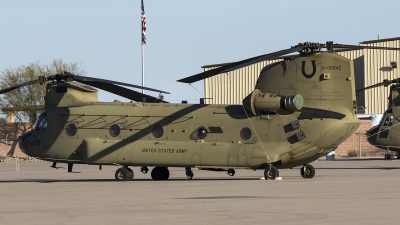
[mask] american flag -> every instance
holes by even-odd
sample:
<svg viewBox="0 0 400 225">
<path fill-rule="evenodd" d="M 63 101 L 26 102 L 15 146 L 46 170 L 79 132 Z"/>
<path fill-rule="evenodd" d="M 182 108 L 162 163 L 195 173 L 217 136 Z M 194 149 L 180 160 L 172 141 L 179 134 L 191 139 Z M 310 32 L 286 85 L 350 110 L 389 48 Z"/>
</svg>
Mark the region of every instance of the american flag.
<svg viewBox="0 0 400 225">
<path fill-rule="evenodd" d="M 144 5 L 143 0 L 141 2 L 141 15 L 142 31 L 142 44 L 146 44 L 146 18 L 144 9 Z"/>
</svg>

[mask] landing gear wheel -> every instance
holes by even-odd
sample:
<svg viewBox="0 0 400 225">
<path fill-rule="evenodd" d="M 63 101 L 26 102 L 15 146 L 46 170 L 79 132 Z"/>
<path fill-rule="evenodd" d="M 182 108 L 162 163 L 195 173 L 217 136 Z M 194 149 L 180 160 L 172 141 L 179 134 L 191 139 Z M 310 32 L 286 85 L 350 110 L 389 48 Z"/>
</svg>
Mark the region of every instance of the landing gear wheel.
<svg viewBox="0 0 400 225">
<path fill-rule="evenodd" d="M 164 178 L 163 180 L 165 180 L 169 179 L 170 174 L 168 168 L 166 167 L 162 167 L 164 171 L 163 173 L 164 175 L 163 179 Z"/>
<path fill-rule="evenodd" d="M 229 169 L 228 172 L 227 172 L 229 176 L 234 176 L 235 174 L 235 170 L 233 169 Z"/>
<path fill-rule="evenodd" d="M 393 160 L 394 159 L 394 155 L 390 153 L 391 154 L 385 154 L 385 159 L 388 160 Z"/>
<path fill-rule="evenodd" d="M 115 173 L 115 179 L 118 181 L 128 181 L 133 180 L 133 172 L 131 172 L 129 168 L 124 167 L 117 169 L 117 171 Z"/>
<path fill-rule="evenodd" d="M 301 171 L 301 176 L 304 178 L 313 178 L 315 175 L 315 168 L 310 164 L 306 164 L 301 168 L 300 173 Z"/>
<path fill-rule="evenodd" d="M 279 177 L 279 171 L 276 167 L 271 165 L 272 166 L 268 166 L 264 171 L 264 178 L 268 180 L 273 180 L 278 177 Z"/>
<path fill-rule="evenodd" d="M 165 167 L 154 167 L 151 173 L 151 176 L 153 180 L 166 180 L 168 179 L 170 174 L 169 175 L 169 170 Z"/>
<path fill-rule="evenodd" d="M 129 180 L 133 180 L 134 174 L 132 169 L 128 167 L 123 167 L 126 168 L 129 172 L 130 173 L 129 176 L 130 176 L 129 179 Z"/>
<path fill-rule="evenodd" d="M 186 175 L 188 179 L 192 179 L 194 175 L 190 167 L 186 167 L 185 169 L 186 171 Z"/>
</svg>

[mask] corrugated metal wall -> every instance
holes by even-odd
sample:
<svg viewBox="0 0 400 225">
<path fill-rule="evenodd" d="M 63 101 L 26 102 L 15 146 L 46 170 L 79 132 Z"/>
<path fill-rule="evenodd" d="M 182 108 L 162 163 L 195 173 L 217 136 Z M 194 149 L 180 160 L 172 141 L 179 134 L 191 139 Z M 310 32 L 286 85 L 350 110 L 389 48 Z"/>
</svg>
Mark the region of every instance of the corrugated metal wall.
<svg viewBox="0 0 400 225">
<path fill-rule="evenodd" d="M 205 91 L 206 103 L 209 104 L 242 104 L 242 100 L 249 94 L 253 91 L 258 77 L 261 71 L 264 67 L 268 65 L 283 60 L 279 59 L 277 60 L 270 60 L 261 62 L 226 73 L 215 76 L 205 79 L 204 84 Z M 213 69 L 218 67 L 209 66 L 205 66 L 204 69 L 205 71 Z"/>
<path fill-rule="evenodd" d="M 365 87 L 364 84 L 364 50 L 360 49 L 362 50 L 358 50 L 348 51 L 338 52 L 338 54 L 351 60 L 353 60 L 354 65 L 354 69 L 355 79 L 356 90 Z M 363 92 L 359 92 L 361 93 L 357 93 L 357 99 L 356 97 L 357 103 L 357 109 L 359 113 L 366 113 L 365 100 L 365 93 Z"/>
<path fill-rule="evenodd" d="M 243 98 L 252 92 L 255 84 L 262 68 L 268 65 L 280 60 L 271 60 L 265 61 L 255 64 L 227 73 L 208 78 L 204 80 L 205 95 L 207 104 L 241 104 Z M 356 89 L 372 85 L 383 81 L 383 79 L 393 79 L 399 77 L 398 69 L 391 69 L 391 62 L 396 62 L 400 65 L 400 51 L 386 50 L 373 50 L 365 49 L 363 50 L 344 51 L 337 53 L 354 61 L 355 79 Z M 361 92 L 357 94 L 357 99 L 358 111 L 365 114 L 382 113 L 387 109 L 389 88 L 379 87 Z M 391 47 L 400 48 L 400 38 L 388 39 L 364 42 L 360 43 L 368 46 Z M 202 67 L 206 71 L 217 67 L 214 65 Z"/>
<path fill-rule="evenodd" d="M 399 51 L 384 50 L 380 50 L 364 49 L 365 65 L 365 86 L 369 86 L 381 82 L 385 79 L 389 79 L 389 80 L 400 77 L 398 73 L 399 68 L 392 69 L 391 62 L 395 62 L 399 63 L 400 53 Z M 387 109 L 388 103 L 389 87 L 385 87 L 380 87 L 374 88 L 365 91 L 365 105 L 367 109 L 367 113 L 381 113 Z M 391 41 L 381 41 L 373 43 L 366 43 L 365 45 L 369 46 L 386 47 L 394 47 L 398 48 L 400 45 L 400 40 L 393 40 Z"/>
</svg>

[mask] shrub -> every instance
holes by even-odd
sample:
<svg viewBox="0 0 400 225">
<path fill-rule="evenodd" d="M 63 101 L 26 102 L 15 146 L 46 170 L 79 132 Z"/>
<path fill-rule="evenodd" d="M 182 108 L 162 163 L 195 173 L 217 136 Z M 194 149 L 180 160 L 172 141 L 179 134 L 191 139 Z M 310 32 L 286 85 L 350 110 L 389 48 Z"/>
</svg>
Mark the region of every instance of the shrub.
<svg viewBox="0 0 400 225">
<path fill-rule="evenodd" d="M 350 157 L 357 157 L 358 156 L 358 152 L 355 150 L 351 150 L 347 152 L 347 156 Z"/>
</svg>

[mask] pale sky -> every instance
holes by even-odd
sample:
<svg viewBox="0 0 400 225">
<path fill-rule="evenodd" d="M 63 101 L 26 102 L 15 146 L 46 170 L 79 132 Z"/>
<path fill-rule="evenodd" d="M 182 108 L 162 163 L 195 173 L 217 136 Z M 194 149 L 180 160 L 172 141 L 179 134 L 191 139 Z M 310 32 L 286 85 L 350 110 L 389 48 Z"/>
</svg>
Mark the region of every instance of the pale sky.
<svg viewBox="0 0 400 225">
<path fill-rule="evenodd" d="M 199 0 L 144 0 L 144 4 L 147 21 L 147 43 L 144 47 L 145 51 L 145 86 L 172 92 L 164 96 L 166 101 L 175 102 L 187 100 L 191 103 L 198 103 L 204 92 L 203 81 L 192 84 L 201 94 L 188 84 L 178 83 L 176 80 L 201 72 L 201 66 L 235 61 L 288 48 L 301 42 L 321 42 L 332 41 L 343 44 L 357 44 L 362 41 L 396 37 L 400 36 L 398 25 L 399 21 L 400 1 L 392 0 L 373 1 L 369 0 L 358 1 L 344 0 L 327 1 L 319 0 L 287 0 L 283 1 L 271 0 Z M 78 62 L 85 68 L 87 76 L 141 85 L 141 0 L 0 0 L 0 69 L 13 68 L 33 62 L 48 64 L 54 59 L 62 59 L 66 62 Z M 128 100 L 100 90 L 99 101 Z M 146 91 L 146 94 L 155 95 L 159 94 Z"/>
</svg>

